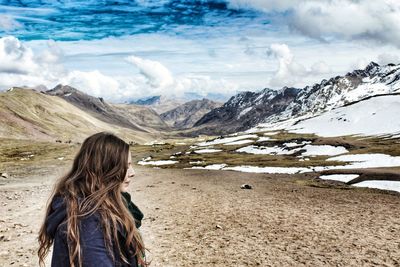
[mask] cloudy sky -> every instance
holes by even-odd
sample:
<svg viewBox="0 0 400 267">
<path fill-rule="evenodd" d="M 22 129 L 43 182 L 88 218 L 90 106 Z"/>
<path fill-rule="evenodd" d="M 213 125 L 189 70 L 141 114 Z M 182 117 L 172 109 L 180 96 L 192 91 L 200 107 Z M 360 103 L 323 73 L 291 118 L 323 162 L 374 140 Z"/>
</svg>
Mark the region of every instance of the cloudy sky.
<svg viewBox="0 0 400 267">
<path fill-rule="evenodd" d="M 51 88 L 60 83 L 71 85 L 92 95 L 104 97 L 110 101 L 119 102 L 155 95 L 165 95 L 171 97 L 190 95 L 227 98 L 237 92 L 246 90 L 257 91 L 266 87 L 279 89 L 284 86 L 301 87 L 366 66 L 371 60 L 383 64 L 400 62 L 400 1 L 392 0 L 215 0 L 180 1 L 168 0 L 115 0 L 111 1 L 89 0 L 0 1 L 0 89 L 23 85 L 32 87 L 42 85 Z"/>
</svg>

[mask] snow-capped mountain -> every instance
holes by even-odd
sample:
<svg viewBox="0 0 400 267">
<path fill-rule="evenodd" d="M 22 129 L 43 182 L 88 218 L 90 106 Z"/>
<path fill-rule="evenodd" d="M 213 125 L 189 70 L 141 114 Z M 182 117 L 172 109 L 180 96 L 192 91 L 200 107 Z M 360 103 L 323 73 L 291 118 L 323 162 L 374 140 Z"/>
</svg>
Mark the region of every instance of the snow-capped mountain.
<svg viewBox="0 0 400 267">
<path fill-rule="evenodd" d="M 253 92 L 244 92 L 234 96 L 221 107 L 213 110 L 202 117 L 195 125 L 202 128 L 197 132 L 216 133 L 229 133 L 248 129 L 262 123 L 266 123 L 271 124 L 289 119 L 313 117 L 327 111 L 377 95 L 392 94 L 400 91 L 400 65 L 392 64 L 381 66 L 372 61 L 364 70 L 356 70 L 343 76 L 338 76 L 327 80 L 323 80 L 319 83 L 300 89 L 284 87 L 280 90 L 265 89 L 257 93 Z"/>
</svg>

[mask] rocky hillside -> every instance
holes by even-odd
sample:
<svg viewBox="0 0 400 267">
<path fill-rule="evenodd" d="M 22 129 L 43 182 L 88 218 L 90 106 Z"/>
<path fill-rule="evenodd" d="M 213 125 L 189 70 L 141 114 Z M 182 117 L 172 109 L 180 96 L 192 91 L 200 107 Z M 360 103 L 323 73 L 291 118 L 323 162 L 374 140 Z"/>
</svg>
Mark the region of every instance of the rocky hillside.
<svg viewBox="0 0 400 267">
<path fill-rule="evenodd" d="M 74 88 L 67 85 L 58 85 L 52 89 L 45 92 L 45 94 L 61 97 L 63 99 L 77 107 L 89 113 L 98 119 L 102 121 L 137 130 L 146 131 L 141 127 L 135 122 L 128 117 L 123 115 L 120 111 L 106 102 L 105 102 L 103 98 L 99 98 L 91 96 Z"/>
<path fill-rule="evenodd" d="M 77 105 L 74 105 L 60 97 L 46 94 L 30 89 L 23 89 L 14 87 L 5 92 L 0 92 L 0 138 L 12 138 L 38 140 L 82 141 L 85 137 L 96 132 L 103 131 L 109 131 L 114 132 L 128 141 L 141 142 L 146 142 L 158 137 L 155 133 L 119 126 L 121 125 L 106 122 L 93 115 L 95 112 L 88 112 Z"/>
<path fill-rule="evenodd" d="M 147 129 L 149 131 L 157 130 L 158 131 L 167 131 L 171 130 L 169 126 L 163 120 L 157 112 L 150 108 L 146 106 L 129 104 L 112 104 L 112 106 L 118 110 L 121 114 L 128 118 L 135 123 L 143 128 Z"/>
<path fill-rule="evenodd" d="M 179 129 L 190 128 L 202 117 L 207 113 L 216 108 L 220 107 L 223 104 L 216 102 L 204 98 L 201 100 L 193 100 L 183 104 L 171 110 L 161 114 L 161 118 L 170 126 Z"/>
<path fill-rule="evenodd" d="M 342 76 L 338 76 L 327 80 L 323 80 L 319 83 L 300 89 L 284 87 L 280 90 L 265 89 L 257 93 L 251 92 L 244 92 L 234 96 L 221 107 L 213 110 L 205 115 L 193 125 L 198 128 L 192 132 L 195 134 L 204 133 L 221 134 L 244 130 L 253 127 L 260 123 L 273 123 L 291 118 L 302 117 L 311 117 L 322 113 L 375 95 L 379 95 L 395 93 L 400 91 L 400 65 L 391 64 L 382 66 L 372 62 L 364 69 L 354 71 Z"/>
</svg>

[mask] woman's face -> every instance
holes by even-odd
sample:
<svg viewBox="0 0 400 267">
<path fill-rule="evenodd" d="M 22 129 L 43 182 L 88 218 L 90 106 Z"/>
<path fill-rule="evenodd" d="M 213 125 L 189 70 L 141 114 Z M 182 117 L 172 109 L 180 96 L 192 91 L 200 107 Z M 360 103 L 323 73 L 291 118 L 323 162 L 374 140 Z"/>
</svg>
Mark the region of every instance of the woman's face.
<svg viewBox="0 0 400 267">
<path fill-rule="evenodd" d="M 132 167 L 131 157 L 131 153 L 129 150 L 128 159 L 128 167 L 126 175 L 124 181 L 121 186 L 121 190 L 122 192 L 126 192 L 128 190 L 129 184 L 131 180 L 134 176 L 135 175 L 134 171 Z"/>
</svg>

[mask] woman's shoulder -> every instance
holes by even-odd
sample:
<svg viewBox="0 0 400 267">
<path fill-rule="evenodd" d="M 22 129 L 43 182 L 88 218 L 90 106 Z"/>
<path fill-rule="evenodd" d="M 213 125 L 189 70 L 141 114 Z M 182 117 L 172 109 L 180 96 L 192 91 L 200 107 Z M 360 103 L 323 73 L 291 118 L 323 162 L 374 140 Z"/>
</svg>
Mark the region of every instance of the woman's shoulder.
<svg viewBox="0 0 400 267">
<path fill-rule="evenodd" d="M 48 234 L 54 238 L 55 235 L 60 225 L 64 223 L 67 219 L 67 210 L 65 202 L 63 197 L 59 196 L 54 196 L 51 203 L 50 202 L 51 207 L 51 211 L 49 213 L 46 219 L 46 230 Z"/>
</svg>

